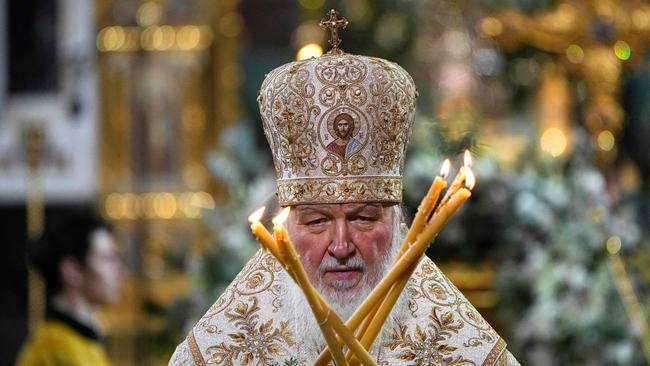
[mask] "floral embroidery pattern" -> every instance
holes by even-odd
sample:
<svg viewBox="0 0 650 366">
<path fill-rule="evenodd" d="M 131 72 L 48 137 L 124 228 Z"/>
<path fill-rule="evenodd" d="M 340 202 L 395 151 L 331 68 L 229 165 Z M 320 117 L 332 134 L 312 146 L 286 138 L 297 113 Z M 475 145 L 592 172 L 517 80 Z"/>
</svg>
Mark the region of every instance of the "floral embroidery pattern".
<svg viewBox="0 0 650 366">
<path fill-rule="evenodd" d="M 299 345 L 293 330 L 292 311 L 282 299 L 289 279 L 278 262 L 267 252 L 260 250 L 246 266 L 222 296 L 188 335 L 187 343 L 195 365 L 239 365 L 260 366 L 283 365 L 293 357 L 299 366 L 309 366 L 313 360 L 300 358 Z M 454 286 L 428 258 L 424 258 L 419 264 L 407 286 L 409 310 L 399 322 L 400 326 L 389 330 L 383 342 L 379 346 L 377 363 L 382 366 L 413 365 L 460 366 L 494 366 L 503 364 L 516 365 L 516 361 L 510 361 L 504 342 Z"/>
<path fill-rule="evenodd" d="M 335 203 L 345 200 L 346 202 L 365 201 L 370 201 L 380 196 L 385 200 L 401 200 L 402 186 L 401 178 L 357 178 L 355 179 L 321 179 L 317 180 L 309 179 L 300 179 L 289 181 L 278 182 L 278 194 L 288 199 L 294 201 L 308 201 L 312 203 Z"/>
<path fill-rule="evenodd" d="M 221 313 L 231 305 L 234 300 L 245 296 L 249 296 L 269 291 L 275 298 L 279 297 L 275 278 L 278 273 L 283 270 L 280 264 L 270 253 L 260 250 L 255 255 L 238 275 L 233 282 L 233 286 L 229 286 L 211 307 L 198 323 L 203 328 L 209 333 L 216 333 L 218 328 L 209 323 L 211 319 Z"/>
<path fill-rule="evenodd" d="M 288 322 L 280 321 L 278 326 L 274 327 L 274 320 L 272 319 L 260 324 L 258 313 L 261 309 L 255 296 L 250 304 L 239 302 L 232 311 L 227 311 L 223 314 L 240 330 L 236 333 L 231 333 L 227 335 L 232 342 L 227 343 L 223 341 L 206 349 L 209 356 L 206 364 L 222 364 L 226 366 L 239 365 L 271 365 L 275 357 L 283 354 L 285 348 L 294 346 L 295 342 L 291 333 L 288 328 Z"/>
<path fill-rule="evenodd" d="M 434 307 L 429 317 L 432 322 L 426 325 L 424 329 L 417 323 L 413 335 L 407 332 L 407 327 L 403 325 L 399 325 L 397 330 L 393 329 L 389 335 L 389 340 L 382 345 L 394 350 L 399 348 L 403 350 L 395 357 L 401 360 L 413 361 L 416 366 L 433 365 L 455 366 L 462 365 L 472 365 L 476 366 L 476 364 L 470 360 L 466 359 L 461 355 L 453 355 L 458 348 L 450 344 L 449 341 L 453 334 L 457 334 L 460 329 L 464 327 L 464 324 L 455 320 L 452 312 L 446 312 L 440 313 L 442 308 Z"/>
</svg>

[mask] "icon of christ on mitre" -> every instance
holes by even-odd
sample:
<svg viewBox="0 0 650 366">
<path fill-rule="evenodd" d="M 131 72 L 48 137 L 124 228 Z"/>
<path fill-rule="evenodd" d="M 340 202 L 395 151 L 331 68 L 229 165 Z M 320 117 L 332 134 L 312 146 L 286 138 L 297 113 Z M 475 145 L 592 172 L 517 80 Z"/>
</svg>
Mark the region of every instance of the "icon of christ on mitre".
<svg viewBox="0 0 650 366">
<path fill-rule="evenodd" d="M 270 72 L 262 84 L 258 99 L 264 131 L 272 151 L 277 179 L 277 198 L 287 215 L 274 229 L 272 237 L 258 221 L 250 227 L 267 234 L 255 234 L 263 245 L 177 348 L 169 364 L 174 365 L 415 365 L 519 365 L 500 337 L 433 262 L 420 251 L 415 257 L 411 255 L 417 243 L 428 245 L 434 235 L 422 238 L 435 220 L 446 212 L 443 203 L 454 203 L 454 196 L 416 218 L 407 234 L 401 207 L 403 166 L 415 110 L 417 93 L 413 80 L 399 65 L 379 58 L 347 54 L 339 49 L 338 28 L 345 28 L 348 22 L 333 10 L 320 24 L 331 30 L 331 50 L 323 56 L 285 64 Z M 417 220 L 422 222 L 423 231 L 410 236 Z M 448 190 L 466 191 L 465 200 L 470 192 L 454 184 Z M 447 222 L 449 214 L 436 222 Z"/>
</svg>

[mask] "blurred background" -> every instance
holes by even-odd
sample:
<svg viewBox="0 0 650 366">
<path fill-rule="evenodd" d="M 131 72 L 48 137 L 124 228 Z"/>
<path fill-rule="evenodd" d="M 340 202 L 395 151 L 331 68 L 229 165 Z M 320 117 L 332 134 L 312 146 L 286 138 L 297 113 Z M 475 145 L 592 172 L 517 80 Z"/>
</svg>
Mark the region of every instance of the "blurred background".
<svg viewBox="0 0 650 366">
<path fill-rule="evenodd" d="M 128 277 L 120 303 L 101 312 L 109 353 L 115 365 L 166 365 L 173 350 L 258 246 L 249 233 L 246 216 L 275 193 L 271 155 L 262 132 L 256 97 L 265 74 L 282 63 L 327 52 L 326 34 L 317 24 L 333 6 L 350 21 L 340 48 L 348 52 L 382 57 L 399 63 L 414 76 L 420 94 L 406 170 L 406 209 L 410 218 L 445 156 L 458 162 L 464 148 L 473 152 L 478 181 L 473 197 L 442 233 L 428 253 L 500 333 L 522 365 L 650 365 L 650 56 L 650 3 L 638 0 L 535 1 L 531 0 L 400 0 L 396 1 L 264 0 L 0 0 L 0 235 L 3 253 L 0 258 L 0 364 L 11 365 L 27 334 L 39 300 L 28 275 L 25 244 L 49 218 L 79 211 L 96 210 L 115 226 Z"/>
</svg>

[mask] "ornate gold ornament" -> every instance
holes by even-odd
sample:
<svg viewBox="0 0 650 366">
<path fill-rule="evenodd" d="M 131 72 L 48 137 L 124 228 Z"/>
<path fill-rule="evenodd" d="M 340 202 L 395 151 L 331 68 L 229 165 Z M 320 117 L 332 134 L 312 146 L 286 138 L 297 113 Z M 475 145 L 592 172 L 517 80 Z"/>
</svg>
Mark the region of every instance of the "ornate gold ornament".
<svg viewBox="0 0 650 366">
<path fill-rule="evenodd" d="M 397 64 L 379 58 L 348 54 L 337 48 L 341 41 L 337 30 L 346 26 L 348 22 L 332 9 L 328 19 L 321 20 L 321 26 L 330 29 L 332 50 L 323 56 L 289 63 L 279 67 L 269 73 L 263 83 L 258 98 L 264 129 L 273 154 L 278 186 L 278 196 L 281 205 L 316 203 L 366 202 L 400 202 L 402 198 L 402 180 L 404 157 L 414 116 L 417 93 L 412 77 Z"/>
<path fill-rule="evenodd" d="M 328 42 L 333 48 L 327 53 L 334 54 L 339 54 L 343 52 L 337 48 L 341 41 L 338 35 L 338 28 L 345 29 L 349 23 L 346 18 L 339 18 L 339 14 L 337 10 L 331 9 L 329 13 L 328 12 L 329 18 L 327 19 L 322 19 L 318 26 L 326 29 L 330 29 L 331 33 L 331 38 Z"/>
</svg>

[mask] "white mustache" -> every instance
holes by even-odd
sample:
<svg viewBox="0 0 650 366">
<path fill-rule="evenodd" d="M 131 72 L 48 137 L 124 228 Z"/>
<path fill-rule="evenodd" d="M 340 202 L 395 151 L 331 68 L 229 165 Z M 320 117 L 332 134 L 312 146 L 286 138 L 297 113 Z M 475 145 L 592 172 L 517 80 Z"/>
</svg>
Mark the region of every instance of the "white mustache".
<svg viewBox="0 0 650 366">
<path fill-rule="evenodd" d="M 326 256 L 321 262 L 319 268 L 319 272 L 320 276 L 323 276 L 325 272 L 326 272 L 338 269 L 342 265 L 347 267 L 353 270 L 359 270 L 365 273 L 367 268 L 366 264 L 360 256 L 357 254 L 352 257 L 349 257 L 343 260 L 339 260 L 335 258 L 330 256 Z"/>
</svg>

